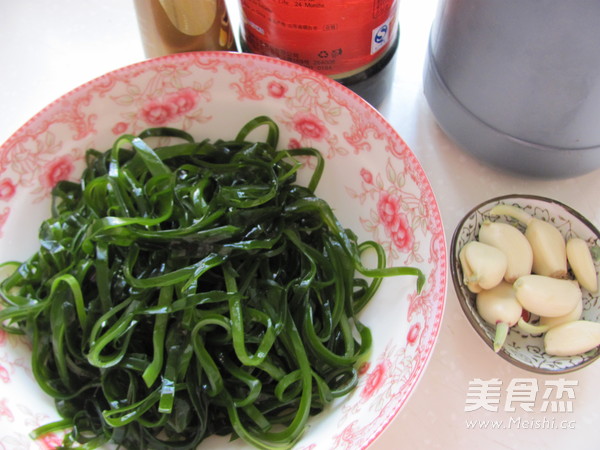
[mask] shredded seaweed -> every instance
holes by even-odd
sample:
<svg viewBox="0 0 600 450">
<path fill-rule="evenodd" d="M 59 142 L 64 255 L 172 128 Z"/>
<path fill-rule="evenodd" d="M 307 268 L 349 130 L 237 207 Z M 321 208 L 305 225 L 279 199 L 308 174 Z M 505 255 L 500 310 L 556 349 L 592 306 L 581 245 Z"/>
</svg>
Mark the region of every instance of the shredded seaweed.
<svg viewBox="0 0 600 450">
<path fill-rule="evenodd" d="M 197 141 L 185 131 L 169 128 L 150 128 L 137 136 L 123 135 L 105 153 L 90 149 L 86 155 L 86 167 L 78 183 L 62 181 L 53 189 L 52 215 L 39 227 L 40 250 L 26 261 L 5 263 L 13 272 L 0 285 L 0 326 L 7 332 L 25 334 L 32 340 L 32 372 L 43 391 L 54 398 L 61 420 L 38 428 L 30 434 L 34 439 L 50 432 L 65 431 L 63 447 L 93 449 L 109 442 L 130 449 L 193 449 L 209 435 L 234 435 L 261 449 L 291 448 L 301 437 L 309 417 L 354 388 L 360 363 L 369 357 L 372 332 L 356 317 L 376 291 L 383 276 L 416 275 L 419 291 L 424 283 L 423 273 L 412 267 L 386 267 L 385 254 L 376 242 L 357 243 L 355 233 L 342 227 L 327 203 L 314 194 L 323 170 L 323 157 L 313 148 L 277 150 L 278 126 L 268 117 L 257 117 L 242 128 L 234 140 Z M 316 158 L 316 168 L 307 187 L 295 184 L 301 156 Z M 377 267 L 367 270 L 360 261 L 363 252 L 373 250 L 377 253 Z M 247 135 L 262 125 L 269 128 L 265 142 L 250 142 Z M 168 145 L 151 147 L 150 140 L 169 137 Z"/>
</svg>

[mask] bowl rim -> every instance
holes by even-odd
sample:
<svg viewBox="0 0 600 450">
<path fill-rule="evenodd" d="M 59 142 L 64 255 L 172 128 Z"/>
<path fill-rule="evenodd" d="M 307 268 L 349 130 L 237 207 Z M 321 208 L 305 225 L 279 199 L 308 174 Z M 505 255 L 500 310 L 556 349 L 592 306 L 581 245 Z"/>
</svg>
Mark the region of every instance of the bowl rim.
<svg viewBox="0 0 600 450">
<path fill-rule="evenodd" d="M 431 318 L 421 324 L 430 326 L 421 328 L 419 341 L 423 341 L 423 351 L 419 351 L 417 364 L 411 371 L 410 377 L 416 380 L 406 383 L 404 389 L 408 388 L 408 394 L 403 395 L 403 400 L 397 403 L 391 414 L 377 429 L 373 429 L 369 438 L 360 448 L 365 448 L 372 444 L 392 423 L 417 389 L 433 357 L 436 344 L 438 343 L 443 323 L 443 318 L 446 307 L 448 283 L 448 244 L 443 231 L 442 214 L 430 180 L 413 150 L 381 112 L 351 90 L 326 76 L 299 65 L 275 58 L 261 55 L 223 51 L 213 51 L 209 52 L 191 52 L 167 55 L 136 62 L 108 71 L 85 82 L 65 92 L 36 112 L 4 141 L 0 143 L 0 153 L 5 150 L 11 150 L 17 139 L 27 134 L 47 115 L 60 107 L 65 100 L 71 100 L 95 85 L 103 83 L 116 74 L 134 70 L 147 69 L 155 64 L 176 62 L 200 55 L 205 58 L 214 57 L 220 59 L 230 59 L 244 62 L 255 61 L 301 73 L 311 78 L 320 80 L 328 90 L 343 94 L 343 99 L 354 105 L 354 109 L 372 114 L 385 128 L 386 133 L 405 144 L 418 167 L 418 173 L 423 177 L 417 181 L 427 187 L 427 195 L 431 195 L 435 209 L 436 221 L 439 221 L 439 241 L 439 266 L 433 270 L 439 277 L 439 295 L 433 296 L 436 291 L 432 291 L 432 299 L 434 307 L 431 312 Z"/>
<path fill-rule="evenodd" d="M 302 65 L 275 57 L 256 53 L 241 52 L 230 50 L 196 50 L 169 54 L 138 60 L 103 72 L 75 85 L 44 105 L 13 130 L 4 141 L 0 141 L 0 153 L 9 148 L 18 137 L 25 133 L 46 114 L 54 108 L 59 108 L 64 101 L 73 99 L 79 93 L 104 81 L 117 74 L 129 72 L 139 69 L 146 70 L 151 66 L 163 63 L 167 64 L 171 61 L 186 60 L 196 57 L 238 60 L 245 62 L 254 62 L 268 64 L 274 66 L 280 66 L 288 70 L 294 71 L 316 79 L 325 84 L 331 90 L 335 90 L 352 99 L 352 103 L 357 102 L 361 107 L 366 108 L 372 113 L 380 117 L 398 137 L 403 141 L 402 137 L 381 112 L 362 97 L 348 87 L 321 73 Z"/>
<path fill-rule="evenodd" d="M 540 201 L 558 206 L 583 223 L 600 241 L 600 230 L 588 219 L 582 214 L 573 208 L 558 200 L 534 194 L 506 194 L 491 198 L 479 203 L 468 211 L 460 220 L 455 228 L 451 239 L 449 256 L 451 276 L 455 293 L 462 310 L 468 321 L 489 348 L 493 350 L 493 342 L 474 318 L 472 311 L 468 308 L 467 304 L 468 300 L 462 295 L 462 282 L 459 278 L 459 273 L 463 273 L 457 255 L 457 243 L 459 235 L 465 224 L 475 213 L 485 206 L 491 204 L 510 199 L 520 199 Z M 536 367 L 527 364 L 514 358 L 502 348 L 497 354 L 503 359 L 520 368 L 535 373 L 547 375 L 558 375 L 576 371 L 581 369 L 595 362 L 600 356 L 600 351 L 594 356 L 578 364 L 566 368 L 553 370 Z"/>
</svg>

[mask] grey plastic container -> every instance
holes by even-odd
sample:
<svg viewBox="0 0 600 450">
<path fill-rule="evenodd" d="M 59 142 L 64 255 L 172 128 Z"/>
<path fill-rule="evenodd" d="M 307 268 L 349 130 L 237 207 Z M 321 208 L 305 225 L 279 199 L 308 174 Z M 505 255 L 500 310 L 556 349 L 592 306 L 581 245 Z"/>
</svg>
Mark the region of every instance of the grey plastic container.
<svg viewBox="0 0 600 450">
<path fill-rule="evenodd" d="M 490 165 L 513 172 L 540 177 L 563 178 L 587 173 L 600 167 L 600 0 L 440 0 L 437 15 L 432 25 L 424 71 L 424 92 L 431 109 L 442 129 L 463 148 Z"/>
</svg>

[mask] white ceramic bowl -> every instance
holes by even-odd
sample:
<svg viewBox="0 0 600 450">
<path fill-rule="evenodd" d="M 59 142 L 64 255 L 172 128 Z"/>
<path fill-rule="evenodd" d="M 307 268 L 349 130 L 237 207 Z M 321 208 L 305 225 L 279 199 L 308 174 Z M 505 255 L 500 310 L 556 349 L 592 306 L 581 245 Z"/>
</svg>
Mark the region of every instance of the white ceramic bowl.
<svg viewBox="0 0 600 450">
<path fill-rule="evenodd" d="M 478 313 L 475 306 L 476 295 L 471 292 L 463 282 L 463 271 L 459 259 L 459 252 L 466 243 L 477 239 L 479 229 L 484 220 L 509 222 L 524 230 L 523 226 L 514 219 L 503 216 L 490 216 L 489 211 L 495 206 L 502 203 L 520 207 L 533 216 L 551 223 L 556 226 L 565 238 L 576 237 L 584 239 L 590 247 L 600 251 L 600 233 L 594 225 L 578 212 L 556 200 L 532 195 L 507 195 L 488 200 L 476 206 L 464 216 L 458 225 L 452 238 L 450 253 L 452 279 L 462 309 L 472 326 L 491 349 L 493 349 L 494 328 L 484 321 Z M 517 327 L 512 327 L 503 348 L 498 353 L 502 358 L 519 367 L 536 373 L 547 374 L 561 374 L 580 369 L 594 362 L 600 355 L 600 347 L 581 355 L 569 357 L 561 357 L 549 355 L 544 351 L 543 335 L 531 335 L 523 332 Z M 582 315 L 583 319 L 600 322 L 600 297 L 583 290 L 584 307 Z M 600 259 L 596 258 L 595 263 L 597 273 L 600 268 Z"/>
<path fill-rule="evenodd" d="M 370 361 L 362 368 L 358 387 L 344 399 L 310 421 L 310 427 L 297 448 L 356 449 L 368 447 L 406 403 L 426 367 L 439 332 L 445 300 L 447 268 L 444 234 L 438 207 L 428 180 L 414 154 L 382 116 L 355 94 L 335 82 L 299 66 L 255 55 L 211 52 L 182 54 L 150 60 L 111 72 L 77 88 L 49 105 L 18 130 L 0 149 L 0 254 L 3 260 L 22 260 L 38 249 L 37 230 L 42 220 L 49 216 L 50 189 L 59 179 L 78 179 L 86 148 L 105 150 L 123 133 L 137 133 L 148 127 L 165 125 L 182 128 L 199 137 L 232 139 L 243 124 L 260 114 L 270 116 L 280 125 L 280 146 L 315 146 L 326 156 L 326 168 L 317 194 L 329 202 L 344 225 L 354 230 L 361 240 L 376 239 L 386 248 L 390 264 L 418 266 L 428 278 L 421 295 L 416 295 L 413 276 L 387 280 L 360 318 L 373 329 L 374 344 Z M 30 429 L 58 418 L 51 400 L 36 387 L 30 368 L 28 342 L 0 330 L 0 416 L 11 427 L 0 427 L 0 441 L 12 448 L 27 446 Z M 214 438 L 209 448 L 245 448 L 243 441 L 229 442 L 227 438 Z M 56 443 L 58 437 L 52 434 L 45 437 L 46 443 Z"/>
</svg>

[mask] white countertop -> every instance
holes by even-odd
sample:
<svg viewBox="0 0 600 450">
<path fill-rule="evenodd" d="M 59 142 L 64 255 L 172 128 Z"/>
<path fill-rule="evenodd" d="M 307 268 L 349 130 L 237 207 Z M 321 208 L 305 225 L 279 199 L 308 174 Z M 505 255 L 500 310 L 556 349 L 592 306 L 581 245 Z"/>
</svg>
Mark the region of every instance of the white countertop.
<svg viewBox="0 0 600 450">
<path fill-rule="evenodd" d="M 575 385 L 571 412 L 559 413 L 544 409 L 541 404 L 544 387 L 561 377 L 535 375 L 514 367 L 496 355 L 480 340 L 463 315 L 452 286 L 449 282 L 446 310 L 438 342 L 426 371 L 408 402 L 389 427 L 372 446 L 372 450 L 393 449 L 512 449 L 533 448 L 560 449 L 598 449 L 596 426 L 600 420 L 600 399 L 598 395 L 599 363 L 562 377 Z M 21 125 L 50 102 L 86 81 L 112 70 L 144 59 L 133 3 L 127 0 L 23 0 L 2 2 L 0 58 L 0 142 L 4 142 Z M 600 225 L 600 177 L 597 172 L 566 180 L 527 179 L 500 172 L 482 164 L 454 145 L 437 126 L 422 92 L 422 70 L 430 25 L 438 0 L 403 0 L 400 5 L 401 37 L 393 91 L 381 110 L 415 153 L 429 178 L 440 207 L 448 242 L 459 219 L 474 205 L 488 198 L 509 193 L 527 193 L 548 196 L 568 204 L 588 217 L 595 225 Z M 498 411 L 465 411 L 469 381 L 499 379 L 504 394 L 511 383 L 520 378 L 538 384 L 537 402 L 530 413 L 516 405 L 516 411 L 507 411 L 502 401 Z M 493 429 L 493 421 L 504 424 L 505 429 Z"/>
</svg>

